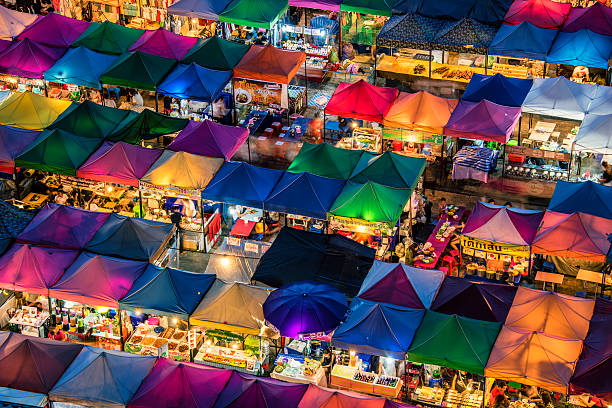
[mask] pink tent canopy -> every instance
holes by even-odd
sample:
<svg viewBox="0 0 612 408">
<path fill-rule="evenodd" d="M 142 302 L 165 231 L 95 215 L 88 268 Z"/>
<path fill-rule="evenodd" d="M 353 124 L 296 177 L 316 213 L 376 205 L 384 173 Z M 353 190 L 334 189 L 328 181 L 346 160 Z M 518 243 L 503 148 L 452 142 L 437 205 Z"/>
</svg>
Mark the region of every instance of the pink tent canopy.
<svg viewBox="0 0 612 408">
<path fill-rule="evenodd" d="M 15 11 L 2 6 L 0 6 L 0 39 L 5 40 L 11 40 L 22 32 L 26 27 L 34 22 L 38 16 L 32 14 Z"/>
<path fill-rule="evenodd" d="M 515 0 L 510 7 L 504 18 L 504 22 L 508 24 L 516 25 L 526 21 L 540 28 L 561 28 L 572 7 L 570 3 L 561 3 L 550 0 Z"/>
<path fill-rule="evenodd" d="M 582 29 L 586 28 L 594 32 L 604 35 L 612 35 L 612 9 L 596 1 L 595 4 L 587 8 L 572 8 L 566 21 L 562 28 L 562 31 L 567 32 L 576 32 Z"/>
<path fill-rule="evenodd" d="M 308 389 L 299 403 L 298 408 L 311 408 L 334 407 L 370 408 L 383 408 L 388 406 L 385 398 L 371 396 L 359 393 L 326 388 L 313 385 L 309 385 Z"/>
<path fill-rule="evenodd" d="M 181 131 L 168 147 L 169 150 L 176 151 L 182 151 L 209 157 L 222 158 L 229 160 L 244 142 L 247 138 L 249 134 L 248 129 L 219 124 L 209 120 L 198 122 L 191 121 L 186 128 Z"/>
<path fill-rule="evenodd" d="M 0 72 L 11 75 L 30 78 L 43 78 L 43 73 L 52 66 L 54 65 L 57 60 L 61 58 L 65 51 L 65 48 L 57 48 L 44 45 L 25 37 L 25 39 L 13 43 L 0 54 Z"/>
<path fill-rule="evenodd" d="M 185 56 L 190 49 L 194 46 L 198 39 L 197 37 L 188 37 L 175 34 L 162 28 L 154 30 L 148 30 L 130 47 L 129 51 L 140 51 L 162 57 L 180 60 Z"/>
<path fill-rule="evenodd" d="M 77 176 L 82 178 L 137 187 L 139 186 L 139 180 L 150 168 L 163 152 L 163 149 L 151 149 L 122 142 L 114 143 L 106 140 L 102 145 L 77 171 Z"/>
<path fill-rule="evenodd" d="M 332 11 L 340 11 L 340 0 L 289 0 L 289 6 L 295 7 L 299 7 Z"/>
<path fill-rule="evenodd" d="M 50 13 L 36 21 L 22 32 L 17 38 L 20 39 L 28 38 L 42 44 L 55 47 L 69 47 L 88 27 L 91 23 L 66 17 L 56 13 Z"/>
<path fill-rule="evenodd" d="M 343 82 L 339 84 L 326 106 L 325 111 L 326 115 L 336 115 L 342 117 L 350 118 L 382 123 L 385 116 L 391 107 L 399 93 L 398 89 L 381 87 L 370 84 L 364 80 L 360 80 L 352 84 Z"/>
<path fill-rule="evenodd" d="M 453 112 L 447 124 L 444 129 L 444 135 L 471 139 L 475 139 L 496 142 L 505 143 L 510 139 L 521 113 L 521 107 L 509 107 L 496 104 L 487 100 L 483 100 L 479 102 L 470 102 L 461 100 Z"/>
</svg>

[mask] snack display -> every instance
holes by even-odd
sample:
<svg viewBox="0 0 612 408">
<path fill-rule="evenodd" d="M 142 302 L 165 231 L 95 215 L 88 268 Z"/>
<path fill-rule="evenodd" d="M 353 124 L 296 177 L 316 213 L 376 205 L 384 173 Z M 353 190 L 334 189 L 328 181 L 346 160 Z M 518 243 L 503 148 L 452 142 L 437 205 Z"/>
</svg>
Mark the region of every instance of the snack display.
<svg viewBox="0 0 612 408">
<path fill-rule="evenodd" d="M 289 357 L 291 356 L 281 354 L 277 357 L 275 367 L 271 375 L 273 378 L 280 379 L 287 381 L 319 383 L 324 374 L 319 361 L 306 357 L 301 356 Z"/>
<path fill-rule="evenodd" d="M 428 402 L 436 404 L 441 404 L 444 397 L 445 392 L 443 388 L 424 387 L 420 387 L 415 390 L 416 398 L 421 401 Z"/>
<path fill-rule="evenodd" d="M 199 350 L 194 360 L 195 361 L 204 364 L 210 363 L 241 368 L 247 371 L 256 372 L 258 367 L 257 359 L 253 356 L 251 350 L 241 350 L 204 344 Z"/>
<path fill-rule="evenodd" d="M 27 312 L 21 309 L 20 309 L 13 315 L 8 324 L 13 324 L 17 325 L 34 327 L 37 328 L 42 326 L 49 317 L 49 313 L 44 311 L 36 314 Z"/>
<path fill-rule="evenodd" d="M 450 388 L 447 393 L 446 400 L 447 406 L 452 407 L 472 407 L 476 408 L 481 406 L 483 401 L 483 393 L 479 391 L 472 393 L 466 393 L 462 394 Z M 522 407 L 516 407 L 519 408 L 524 408 Z"/>
<path fill-rule="evenodd" d="M 187 343 L 187 332 L 172 328 L 165 328 L 162 326 L 152 325 L 145 323 L 137 326 L 135 331 L 125 344 L 125 351 L 136 354 L 167 357 L 180 361 L 189 361 L 190 358 L 189 347 Z"/>
</svg>

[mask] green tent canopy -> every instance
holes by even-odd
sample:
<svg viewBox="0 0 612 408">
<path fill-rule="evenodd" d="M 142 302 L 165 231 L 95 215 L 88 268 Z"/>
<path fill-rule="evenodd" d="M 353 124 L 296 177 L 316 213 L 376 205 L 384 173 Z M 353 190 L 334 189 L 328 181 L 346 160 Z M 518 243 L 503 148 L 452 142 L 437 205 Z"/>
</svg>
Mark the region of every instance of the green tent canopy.
<svg viewBox="0 0 612 408">
<path fill-rule="evenodd" d="M 71 46 L 72 47 L 83 46 L 97 52 L 106 54 L 119 55 L 127 51 L 142 35 L 146 31 L 139 29 L 131 28 L 106 21 L 102 23 L 91 23 L 87 29 L 83 32 Z"/>
<path fill-rule="evenodd" d="M 145 109 L 135 117 L 131 116 L 110 135 L 108 139 L 114 141 L 123 141 L 128 143 L 137 144 L 144 140 L 153 139 L 165 135 L 177 132 L 185 128 L 189 122 L 187 119 L 173 118 L 154 111 L 149 109 Z"/>
<path fill-rule="evenodd" d="M 341 11 L 354 12 L 380 16 L 391 16 L 393 9 L 400 1 L 395 0 L 343 0 L 340 6 Z"/>
<path fill-rule="evenodd" d="M 334 215 L 365 220 L 372 222 L 384 222 L 390 224 L 395 224 L 398 220 L 406 203 L 409 199 L 411 194 L 411 190 L 394 188 L 385 186 L 372 182 L 361 184 L 349 181 L 345 186 L 333 204 L 329 212 Z"/>
<path fill-rule="evenodd" d="M 387 186 L 398 188 L 414 189 L 426 165 L 426 160 L 423 158 L 415 158 L 401 155 L 396 153 L 388 152 L 380 154 L 364 152 L 352 173 L 350 180 L 359 183 L 364 183 L 371 181 Z"/>
<path fill-rule="evenodd" d="M 309 172 L 309 173 L 325 177 L 339 179 L 348 179 L 357 163 L 362 155 L 364 151 L 357 150 L 336 148 L 326 143 L 318 144 L 304 143 L 288 169 L 288 171 L 295 173 Z"/>
<path fill-rule="evenodd" d="M 101 139 L 79 136 L 74 134 L 60 129 L 44 130 L 39 137 L 20 155 L 14 160 L 17 167 L 39 170 L 68 175 L 76 176 L 76 169 L 82 165 L 93 152 L 98 148 L 101 143 Z"/>
<path fill-rule="evenodd" d="M 181 61 L 181 63 L 190 64 L 194 62 L 199 65 L 206 68 L 225 71 L 232 70 L 240 61 L 249 49 L 250 45 L 229 41 L 217 36 L 213 36 L 206 39 L 200 39 Z"/>
<path fill-rule="evenodd" d="M 489 356 L 501 327 L 501 323 L 484 321 L 459 316 L 440 313 L 427 310 L 424 318 L 414 337 L 412 344 L 407 355 L 408 360 L 416 362 L 438 365 L 482 375 Z"/>
<path fill-rule="evenodd" d="M 140 51 L 131 53 L 127 53 L 118 58 L 115 62 L 100 78 L 101 83 L 131 88 L 154 91 L 156 87 L 172 69 L 177 64 L 177 60 L 145 53 Z"/>
<path fill-rule="evenodd" d="M 288 7 L 288 0 L 233 0 L 219 16 L 219 21 L 248 26 L 252 26 L 261 28 L 270 29 L 274 26 L 280 17 L 284 14 Z"/>
</svg>

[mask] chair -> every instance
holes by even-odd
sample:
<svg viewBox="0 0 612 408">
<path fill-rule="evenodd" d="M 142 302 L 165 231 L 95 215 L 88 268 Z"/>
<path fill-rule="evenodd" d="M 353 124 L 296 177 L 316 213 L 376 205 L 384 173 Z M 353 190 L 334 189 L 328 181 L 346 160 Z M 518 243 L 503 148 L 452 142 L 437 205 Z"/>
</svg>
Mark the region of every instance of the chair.
<svg viewBox="0 0 612 408">
<path fill-rule="evenodd" d="M 449 276 L 452 275 L 457 266 L 457 263 L 456 258 L 450 255 L 447 255 L 443 257 L 442 263 L 443 267 L 446 266 L 447 273 L 445 274 Z M 439 269 L 442 270 L 442 268 Z"/>
<path fill-rule="evenodd" d="M 543 264 L 542 269 L 542 271 L 553 273 L 555 272 L 555 266 L 553 263 L 545 261 Z"/>
</svg>

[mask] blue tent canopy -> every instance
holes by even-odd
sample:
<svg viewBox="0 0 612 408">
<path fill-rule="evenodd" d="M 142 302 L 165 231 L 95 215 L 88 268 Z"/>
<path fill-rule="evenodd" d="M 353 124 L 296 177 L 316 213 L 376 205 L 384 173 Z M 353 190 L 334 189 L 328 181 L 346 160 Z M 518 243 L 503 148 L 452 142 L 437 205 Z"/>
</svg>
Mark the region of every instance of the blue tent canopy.
<svg viewBox="0 0 612 408">
<path fill-rule="evenodd" d="M 117 56 L 104 54 L 93 51 L 83 46 L 71 49 L 50 68 L 44 74 L 44 79 L 53 82 L 64 83 L 99 89 L 101 88 L 100 77 L 115 61 Z"/>
<path fill-rule="evenodd" d="M 437 48 L 447 49 L 451 51 L 461 51 L 465 48 L 484 54 L 487 50 L 495 35 L 496 31 L 495 27 L 485 24 L 480 23 L 470 18 L 464 18 L 458 21 L 447 21 L 438 32 L 434 41 Z M 457 4 L 462 2 L 453 2 Z"/>
<path fill-rule="evenodd" d="M 130 290 L 119 302 L 120 308 L 124 310 L 138 310 L 144 313 L 178 315 L 185 319 L 193 312 L 215 280 L 215 275 L 190 272 L 166 267 L 164 268 L 149 264 L 142 275 L 135 281 Z"/>
<path fill-rule="evenodd" d="M 463 95 L 462 100 L 474 102 L 479 102 L 486 99 L 499 105 L 517 107 L 521 106 L 533 83 L 532 79 L 523 79 L 506 77 L 498 73 L 492 76 L 478 74 L 474 74 L 469 82 Z"/>
<path fill-rule="evenodd" d="M 578 183 L 563 181 L 558 181 L 547 210 L 569 214 L 580 212 L 608 219 L 612 219 L 612 187 L 606 186 L 590 181 Z"/>
<path fill-rule="evenodd" d="M 199 66 L 195 62 L 188 65 L 179 64 L 166 78 L 157 88 L 158 93 L 177 98 L 209 102 L 215 99 L 232 77 L 232 73 L 227 71 L 219 71 Z"/>
<path fill-rule="evenodd" d="M 544 61 L 549 51 L 558 32 L 558 29 L 548 29 L 540 28 L 526 21 L 516 25 L 503 24 L 497 32 L 489 48 L 489 54 L 520 58 L 528 58 Z"/>
<path fill-rule="evenodd" d="M 5 201 L 0 201 L 0 254 L 3 254 L 7 250 L 14 238 L 16 238 L 26 227 L 34 217 L 38 211 L 36 211 L 21 209 Z"/>
<path fill-rule="evenodd" d="M 404 355 L 409 347 L 425 313 L 425 309 L 414 309 L 398 306 L 365 301 L 356 298 L 352 303 L 351 308 L 346 319 L 335 331 L 332 338 L 332 345 L 341 348 L 354 350 L 367 354 L 385 356 L 389 355 L 397 359 L 404 359 Z"/>
<path fill-rule="evenodd" d="M 149 261 L 154 259 L 172 236 L 174 229 L 173 224 L 166 223 L 131 217 L 126 217 L 113 212 L 95 234 L 86 246 L 87 250 L 101 255 L 114 256 L 135 260 Z"/>
<path fill-rule="evenodd" d="M 283 174 L 280 170 L 269 169 L 253 166 L 244 162 L 235 162 L 229 161 L 224 163 L 206 187 L 202 192 L 202 198 L 208 200 L 233 204 L 238 204 L 256 208 L 262 208 L 264 200 L 266 199 Z"/>
<path fill-rule="evenodd" d="M 547 62 L 607 69 L 609 59 L 612 54 L 612 37 L 596 33 L 587 29 L 583 29 L 573 33 L 565 32 L 560 32 L 555 41 L 545 61 Z"/>
<path fill-rule="evenodd" d="M 93 347 L 85 346 L 80 352 L 49 393 L 50 399 L 57 402 L 64 402 L 88 406 L 107 407 L 126 406 L 137 390 L 143 380 L 152 368 L 156 361 L 157 357 L 146 357 L 117 351 L 101 349 Z"/>
<path fill-rule="evenodd" d="M 219 18 L 219 14 L 223 12 L 231 0 L 181 0 L 176 2 L 167 8 L 168 13 L 181 16 L 192 17 L 217 21 Z"/>
<path fill-rule="evenodd" d="M 423 49 L 430 49 L 430 43 L 434 42 L 436 36 L 438 32 L 444 24 L 445 21 L 416 14 L 403 14 L 401 15 L 393 15 L 384 25 L 377 38 L 377 43 L 382 46 L 404 46 L 412 44 Z"/>
<path fill-rule="evenodd" d="M 0 407 L 5 408 L 20 408 L 43 407 L 47 407 L 48 403 L 48 395 L 4 387 L 0 387 Z"/>
<path fill-rule="evenodd" d="M 495 1 L 485 0 L 464 0 L 460 1 L 446 0 L 422 0 L 414 1 L 405 0 L 399 1 L 394 10 L 401 13 L 417 11 L 420 14 L 439 19 L 443 19 L 458 20 L 465 17 L 471 18 L 481 23 L 496 26 L 501 23 L 513 0 L 499 0 Z"/>
<path fill-rule="evenodd" d="M 588 114 L 609 115 L 612 111 L 612 88 L 608 86 L 595 85 L 596 90 L 587 112 Z"/>
<path fill-rule="evenodd" d="M 318 176 L 306 172 L 302 173 L 295 173 L 285 172 L 277 184 L 264 203 L 264 208 L 269 211 L 273 211 L 291 214 L 295 214 L 322 219 L 326 219 L 327 213 L 342 189 L 346 181 Z"/>
<path fill-rule="evenodd" d="M 612 114 L 603 115 L 593 114 L 586 114 L 582 123 L 574 140 L 574 149 L 578 151 L 605 154 L 612 154 L 612 134 L 610 130 L 612 127 Z"/>
<path fill-rule="evenodd" d="M 566 119 L 579 121 L 583 120 L 595 95 L 597 87 L 587 84 L 580 84 L 571 81 L 561 76 L 552 78 L 535 79 L 532 87 L 526 97 L 521 108 L 523 112 L 555 117 Z"/>
</svg>

